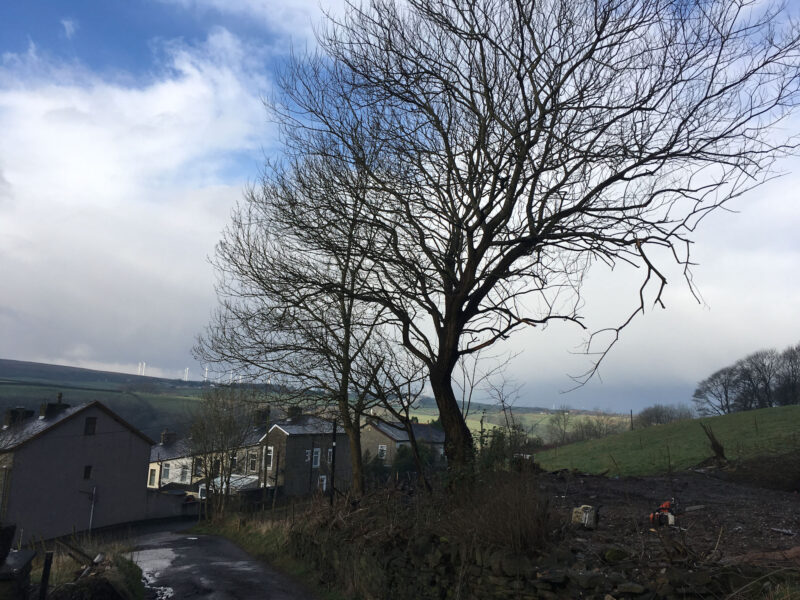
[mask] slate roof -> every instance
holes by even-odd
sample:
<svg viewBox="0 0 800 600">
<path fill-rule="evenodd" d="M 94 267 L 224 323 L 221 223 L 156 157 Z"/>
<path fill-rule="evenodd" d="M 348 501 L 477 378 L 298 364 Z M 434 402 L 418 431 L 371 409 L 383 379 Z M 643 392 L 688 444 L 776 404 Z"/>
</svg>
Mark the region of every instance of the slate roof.
<svg viewBox="0 0 800 600">
<path fill-rule="evenodd" d="M 157 443 L 151 447 L 150 462 L 155 462 L 167 460 L 173 460 L 192 456 L 191 442 L 189 438 L 182 438 L 174 441 L 168 444 Z M 254 426 L 247 432 L 242 445 L 239 449 L 258 444 L 265 434 L 266 430 L 266 425 Z"/>
<path fill-rule="evenodd" d="M 422 424 L 414 423 L 412 426 L 414 436 L 417 442 L 421 442 L 435 444 L 443 444 L 445 440 L 444 432 L 439 429 L 427 424 Z M 408 433 L 400 423 L 393 423 L 389 424 L 377 421 L 371 421 L 370 424 L 378 430 L 396 442 L 404 442 L 409 441 Z"/>
<path fill-rule="evenodd" d="M 230 478 L 230 492 L 241 492 L 260 488 L 260 480 L 258 476 L 252 475 L 248 475 L 232 474 Z M 222 483 L 222 479 L 218 477 L 214 479 L 214 484 L 217 489 L 221 489 Z"/>
<path fill-rule="evenodd" d="M 150 462 L 156 462 L 166 460 L 174 460 L 180 458 L 191 456 L 191 451 L 188 439 L 177 439 L 171 443 L 165 444 L 158 443 L 151 447 Z"/>
<path fill-rule="evenodd" d="M 333 431 L 333 422 L 313 415 L 300 415 L 302 416 L 285 419 L 274 424 L 269 431 L 277 427 L 288 435 L 330 435 Z M 341 427 L 337 428 L 339 433 L 345 433 Z"/>
<path fill-rule="evenodd" d="M 0 451 L 9 451 L 17 448 L 40 436 L 50 429 L 75 417 L 89 408 L 95 407 L 106 413 L 113 419 L 150 444 L 154 441 L 148 437 L 100 402 L 94 401 L 83 404 L 66 408 L 56 414 L 46 418 L 40 418 L 35 411 L 33 416 L 13 424 L 0 430 Z"/>
</svg>

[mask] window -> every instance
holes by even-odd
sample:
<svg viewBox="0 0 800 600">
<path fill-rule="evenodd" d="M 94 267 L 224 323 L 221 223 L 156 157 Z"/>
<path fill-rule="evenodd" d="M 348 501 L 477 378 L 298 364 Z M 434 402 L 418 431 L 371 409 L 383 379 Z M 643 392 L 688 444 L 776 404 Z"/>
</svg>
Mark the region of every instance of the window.
<svg viewBox="0 0 800 600">
<path fill-rule="evenodd" d="M 188 465 L 184 464 L 181 466 L 180 481 L 184 483 L 188 481 L 189 469 Z"/>
<path fill-rule="evenodd" d="M 198 494 L 200 499 L 206 499 L 207 495 L 207 488 L 205 484 L 201 484 L 198 489 Z"/>
<path fill-rule="evenodd" d="M 231 472 L 236 472 L 237 466 L 237 457 L 235 453 L 232 453 L 230 459 L 230 468 Z"/>
<path fill-rule="evenodd" d="M 148 486 L 153 487 L 156 485 L 156 470 L 154 469 L 150 469 L 149 472 Z"/>
<path fill-rule="evenodd" d="M 265 462 L 267 471 L 272 469 L 272 464 L 274 451 L 273 446 L 268 446 L 266 449 Z"/>
<path fill-rule="evenodd" d="M 170 478 L 170 463 L 163 463 L 162 470 L 162 480 L 166 480 Z"/>
<path fill-rule="evenodd" d="M 96 431 L 96 427 L 97 417 L 88 417 L 85 419 L 84 430 L 84 435 L 88 436 L 91 435 L 95 435 Z"/>
<path fill-rule="evenodd" d="M 320 466 L 320 462 L 321 450 L 320 448 L 314 448 L 313 451 L 313 455 L 312 468 L 317 468 Z"/>
<path fill-rule="evenodd" d="M 324 475 L 320 475 L 318 481 L 318 489 L 323 492 L 327 491 L 326 490 L 327 484 L 327 477 Z"/>
<path fill-rule="evenodd" d="M 305 462 L 309 462 L 311 459 L 311 450 L 305 450 Z"/>
<path fill-rule="evenodd" d="M 378 446 L 377 458 L 381 459 L 385 459 L 387 455 L 387 446 L 383 444 L 382 444 Z"/>
<path fill-rule="evenodd" d="M 194 472 L 195 476 L 202 476 L 203 474 L 203 463 L 202 459 L 196 459 L 194 463 Z"/>
<path fill-rule="evenodd" d="M 250 452 L 248 455 L 248 468 L 250 472 L 257 472 L 257 454 Z"/>
<path fill-rule="evenodd" d="M 330 463 L 332 462 L 333 453 L 333 449 L 332 448 L 328 448 L 327 453 L 327 462 Z"/>
<path fill-rule="evenodd" d="M 92 466 L 87 464 L 84 468 L 83 477 L 84 480 L 90 480 L 92 475 Z"/>
</svg>

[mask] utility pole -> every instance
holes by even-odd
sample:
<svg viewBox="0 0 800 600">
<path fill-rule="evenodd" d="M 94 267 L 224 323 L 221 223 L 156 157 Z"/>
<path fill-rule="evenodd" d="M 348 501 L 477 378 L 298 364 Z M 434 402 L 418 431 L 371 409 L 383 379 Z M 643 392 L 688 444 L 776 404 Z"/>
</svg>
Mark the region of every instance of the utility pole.
<svg viewBox="0 0 800 600">
<path fill-rule="evenodd" d="M 329 498 L 330 506 L 332 507 L 334 503 L 334 494 L 336 459 L 336 448 L 337 426 L 337 421 L 335 417 L 333 420 L 332 437 L 332 457 L 330 471 L 330 494 Z"/>
</svg>

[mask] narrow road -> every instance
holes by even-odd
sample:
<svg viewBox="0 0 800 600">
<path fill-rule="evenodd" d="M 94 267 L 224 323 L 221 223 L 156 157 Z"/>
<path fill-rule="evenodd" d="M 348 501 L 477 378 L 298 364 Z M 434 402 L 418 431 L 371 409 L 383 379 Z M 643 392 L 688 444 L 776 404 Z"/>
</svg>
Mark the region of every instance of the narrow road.
<svg viewBox="0 0 800 600">
<path fill-rule="evenodd" d="M 131 557 L 142 569 L 147 588 L 146 599 L 151 600 L 183 599 L 234 600 L 315 600 L 307 592 L 278 572 L 253 558 L 230 541 L 220 537 L 180 532 L 157 532 L 137 538 L 135 549 Z"/>
</svg>

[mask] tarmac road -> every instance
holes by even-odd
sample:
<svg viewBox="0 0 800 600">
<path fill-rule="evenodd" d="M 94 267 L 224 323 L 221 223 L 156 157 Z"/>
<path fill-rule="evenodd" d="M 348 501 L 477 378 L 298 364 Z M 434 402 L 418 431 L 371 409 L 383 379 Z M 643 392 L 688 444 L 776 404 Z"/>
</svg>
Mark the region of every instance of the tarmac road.
<svg viewBox="0 0 800 600">
<path fill-rule="evenodd" d="M 230 541 L 216 536 L 200 535 L 184 532 L 156 532 L 138 538 L 131 557 L 142 569 L 147 588 L 146 595 L 147 600 L 188 599 L 231 600 L 259 599 L 268 600 L 315 600 L 312 596 L 281 574 L 253 558 Z"/>
</svg>

